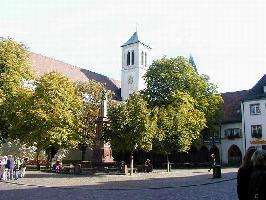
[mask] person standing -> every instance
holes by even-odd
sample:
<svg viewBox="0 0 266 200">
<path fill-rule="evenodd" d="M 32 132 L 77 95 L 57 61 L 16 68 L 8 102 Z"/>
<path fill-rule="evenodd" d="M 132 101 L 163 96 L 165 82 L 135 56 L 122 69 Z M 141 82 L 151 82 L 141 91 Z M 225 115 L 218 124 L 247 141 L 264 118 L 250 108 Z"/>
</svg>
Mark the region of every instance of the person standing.
<svg viewBox="0 0 266 200">
<path fill-rule="evenodd" d="M 2 180 L 7 180 L 8 176 L 7 178 L 8 171 L 7 166 L 6 168 L 7 162 L 7 156 L 3 156 L 1 164 L 1 168 Z"/>
<path fill-rule="evenodd" d="M 211 168 L 212 170 L 213 168 L 216 164 L 216 160 L 215 155 L 213 152 L 210 156 L 211 164 L 210 162 L 210 167 L 208 171 L 210 172 Z"/>
<path fill-rule="evenodd" d="M 7 179 L 9 180 L 13 180 L 13 172 L 15 167 L 14 160 L 12 155 L 9 155 L 8 157 L 6 166 L 8 170 L 7 173 Z"/>
<path fill-rule="evenodd" d="M 22 179 L 25 175 L 27 163 L 28 159 L 26 158 L 24 158 L 21 165 L 20 172 L 20 176 Z"/>
<path fill-rule="evenodd" d="M 1 157 L 0 155 L 0 180 L 6 180 L 7 179 L 5 170 L 6 162 L 6 156 Z"/>
<path fill-rule="evenodd" d="M 15 161 L 14 175 L 15 179 L 18 179 L 19 178 L 19 174 L 21 163 L 22 165 L 21 159 L 18 157 L 17 156 L 15 160 L 14 163 Z"/>
<path fill-rule="evenodd" d="M 238 170 L 237 177 L 237 192 L 239 200 L 248 200 L 249 194 L 248 196 L 248 191 L 250 179 L 252 171 L 253 166 L 252 163 L 251 158 L 253 154 L 256 150 L 255 148 L 249 148 L 246 153 L 244 157 L 241 165 Z"/>
<path fill-rule="evenodd" d="M 251 159 L 253 164 L 253 168 L 252 173 L 250 178 L 249 187 L 249 191 L 248 189 L 249 195 L 249 200 L 265 200 L 266 198 L 266 150 L 258 150 L 254 152 Z"/>
</svg>

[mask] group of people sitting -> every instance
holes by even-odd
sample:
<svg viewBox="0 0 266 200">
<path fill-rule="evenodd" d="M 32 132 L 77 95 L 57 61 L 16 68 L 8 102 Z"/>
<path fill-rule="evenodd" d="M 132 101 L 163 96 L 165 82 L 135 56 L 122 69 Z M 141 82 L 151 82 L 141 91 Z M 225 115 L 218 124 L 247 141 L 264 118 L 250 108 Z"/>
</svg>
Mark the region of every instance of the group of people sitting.
<svg viewBox="0 0 266 200">
<path fill-rule="evenodd" d="M 243 159 L 242 165 L 240 167 L 238 171 L 237 178 L 237 192 L 239 199 L 240 200 L 266 200 L 266 150 L 260 149 L 261 150 L 257 150 L 254 148 L 249 148 L 246 153 Z"/>
<path fill-rule="evenodd" d="M 11 155 L 7 155 L 9 156 L 0 156 L 0 180 L 11 180 L 15 179 L 22 178 L 25 176 L 26 169 L 28 158 L 21 158 L 17 157 L 15 158 Z"/>
</svg>

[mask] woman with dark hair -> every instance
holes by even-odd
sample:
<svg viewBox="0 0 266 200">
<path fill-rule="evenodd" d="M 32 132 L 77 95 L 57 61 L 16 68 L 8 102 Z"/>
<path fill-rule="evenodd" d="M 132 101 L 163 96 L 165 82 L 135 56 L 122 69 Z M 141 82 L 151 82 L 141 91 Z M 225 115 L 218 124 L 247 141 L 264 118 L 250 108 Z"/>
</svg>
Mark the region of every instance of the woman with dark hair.
<svg viewBox="0 0 266 200">
<path fill-rule="evenodd" d="M 251 158 L 253 154 L 256 150 L 254 147 L 252 147 L 248 149 L 244 157 L 241 165 L 238 171 L 237 176 L 237 192 L 239 200 L 248 200 L 249 198 L 248 189 L 249 191 L 249 184 L 253 166 L 251 160 Z"/>
<path fill-rule="evenodd" d="M 249 194 L 250 200 L 265 200 L 266 198 L 266 150 L 260 149 L 262 150 L 257 150 L 253 155 L 251 159 L 253 164 L 253 168 L 252 173 L 250 178 L 249 189 Z"/>
</svg>

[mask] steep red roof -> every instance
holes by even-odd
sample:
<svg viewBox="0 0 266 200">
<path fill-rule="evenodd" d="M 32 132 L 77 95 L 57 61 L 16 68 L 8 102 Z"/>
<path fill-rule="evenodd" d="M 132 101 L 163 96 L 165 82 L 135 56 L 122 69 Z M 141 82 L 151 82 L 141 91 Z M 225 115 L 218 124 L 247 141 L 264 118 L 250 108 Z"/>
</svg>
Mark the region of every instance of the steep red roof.
<svg viewBox="0 0 266 200">
<path fill-rule="evenodd" d="M 48 72 L 56 71 L 66 76 L 72 80 L 75 81 L 86 81 L 90 79 L 96 80 L 97 81 L 105 85 L 107 89 L 112 90 L 115 94 L 115 95 L 114 99 L 119 100 L 121 99 L 121 94 L 120 84 L 117 84 L 118 82 L 111 79 L 106 76 L 84 69 L 59 61 L 49 57 L 34 53 L 31 53 L 31 58 L 34 69 L 37 76 L 41 76 L 45 73 L 50 73 Z"/>
<path fill-rule="evenodd" d="M 243 91 L 229 92 L 223 93 L 221 94 L 224 102 L 223 102 L 222 106 L 223 114 L 223 118 L 222 123 L 229 123 L 236 122 L 240 122 L 242 121 L 241 112 L 241 100 L 247 95 L 248 91 L 249 90 L 241 90 Z"/>
</svg>

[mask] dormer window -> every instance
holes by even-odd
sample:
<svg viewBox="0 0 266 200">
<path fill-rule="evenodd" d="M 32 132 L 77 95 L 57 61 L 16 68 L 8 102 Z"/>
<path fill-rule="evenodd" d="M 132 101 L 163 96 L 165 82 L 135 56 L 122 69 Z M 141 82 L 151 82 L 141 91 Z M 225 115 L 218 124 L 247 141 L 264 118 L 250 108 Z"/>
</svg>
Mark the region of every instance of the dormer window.
<svg viewBox="0 0 266 200">
<path fill-rule="evenodd" d="M 127 65 L 130 65 L 130 52 L 128 52 L 127 55 Z"/>
<path fill-rule="evenodd" d="M 260 104 L 251 104 L 250 107 L 250 114 L 253 115 L 257 115 L 261 114 Z"/>
</svg>

